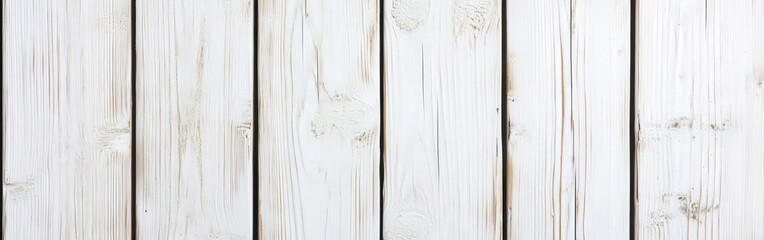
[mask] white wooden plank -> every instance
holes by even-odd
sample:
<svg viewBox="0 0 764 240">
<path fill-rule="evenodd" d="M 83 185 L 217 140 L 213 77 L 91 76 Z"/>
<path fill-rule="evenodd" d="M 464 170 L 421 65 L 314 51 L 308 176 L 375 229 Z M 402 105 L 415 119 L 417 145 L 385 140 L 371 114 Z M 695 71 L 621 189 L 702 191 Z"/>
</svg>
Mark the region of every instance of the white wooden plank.
<svg viewBox="0 0 764 240">
<path fill-rule="evenodd" d="M 507 7 L 507 92 L 508 122 L 507 211 L 509 223 L 508 235 L 510 239 L 560 239 L 589 238 L 620 239 L 629 238 L 629 166 L 630 162 L 629 143 L 630 131 L 629 124 L 630 2 L 625 0 L 611 1 L 595 0 L 551 1 L 510 0 Z"/>
<path fill-rule="evenodd" d="M 258 59 L 259 135 L 259 177 L 260 239 L 375 239 L 379 237 L 380 217 L 379 155 L 380 151 L 379 10 L 379 2 L 375 0 L 337 0 L 315 1 L 289 0 L 260 0 L 259 5 Z"/>
<path fill-rule="evenodd" d="M 760 239 L 764 238 L 764 136 L 764 28 L 764 3 L 759 1 L 725 0 L 698 1 L 694 0 L 643 0 L 638 2 L 637 101 L 639 136 L 637 153 L 638 167 L 638 234 L 640 239 Z"/>
<path fill-rule="evenodd" d="M 130 0 L 81 0 L 59 1 L 31 0 L 3 0 L 3 7 L 3 144 L 3 173 L 3 239 L 129 239 L 131 228 L 131 158 L 130 154 L 131 126 L 131 87 Z"/>
<path fill-rule="evenodd" d="M 572 54 L 572 114 L 573 140 L 572 144 L 575 168 L 576 210 L 575 215 L 576 239 L 628 239 L 630 226 L 630 139 L 631 135 L 630 116 L 630 13 L 631 9 L 629 0 L 573 0 L 571 48 Z"/>
<path fill-rule="evenodd" d="M 571 6 L 569 0 L 540 1 L 532 0 L 508 0 L 507 5 L 507 93 L 508 135 L 507 188 L 508 239 L 573 239 L 575 235 L 575 195 L 573 155 L 573 122 L 571 116 L 571 89 L 570 20 Z"/>
<path fill-rule="evenodd" d="M 502 210 L 501 77 L 501 0 L 461 0 L 446 2 L 419 0 L 385 0 L 385 65 L 385 166 L 383 235 L 385 239 L 502 239 Z"/>
<path fill-rule="evenodd" d="M 251 0 L 206 1 L 200 0 L 186 1 L 182 0 L 170 1 L 136 0 L 137 57 L 136 81 L 136 155 L 136 182 L 137 234 L 139 239 L 254 239 L 254 187 L 252 142 L 252 105 L 254 86 L 254 4 Z"/>
</svg>

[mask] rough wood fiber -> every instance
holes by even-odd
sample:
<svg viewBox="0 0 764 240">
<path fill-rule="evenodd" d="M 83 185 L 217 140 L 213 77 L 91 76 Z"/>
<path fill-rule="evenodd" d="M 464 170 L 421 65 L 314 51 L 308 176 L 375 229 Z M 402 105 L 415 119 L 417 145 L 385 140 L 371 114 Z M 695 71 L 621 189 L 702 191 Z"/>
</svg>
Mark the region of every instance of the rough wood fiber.
<svg viewBox="0 0 764 240">
<path fill-rule="evenodd" d="M 155 1 L 151 0 L 136 0 L 137 59 L 136 100 L 137 104 L 136 181 L 137 234 L 139 239 L 253 239 L 254 221 L 254 186 L 252 146 L 252 105 L 254 86 L 254 3 L 250 0 L 226 0 L 216 1 L 194 0 Z"/>
<path fill-rule="evenodd" d="M 444 2 L 425 0 L 385 0 L 385 65 L 385 139 L 384 238 L 391 239 L 501 239 L 502 217 L 501 71 L 501 0 L 460 0 Z"/>
<path fill-rule="evenodd" d="M 629 237 L 629 61 L 629 24 L 630 3 L 626 0 L 609 1 L 599 0 L 550 1 L 509 0 L 507 8 L 507 92 L 508 122 L 507 210 L 510 239 L 572 239 L 577 238 L 624 239 Z"/>
<path fill-rule="evenodd" d="M 59 1 L 33 0 L 3 0 L 3 7 L 3 136 L 3 173 L 3 239 L 129 239 L 131 227 L 131 174 L 130 139 L 131 131 L 130 110 L 131 106 L 130 87 L 130 0 L 81 0 Z"/>
<path fill-rule="evenodd" d="M 630 130 L 630 13 L 631 9 L 629 0 L 573 0 L 573 6 L 571 32 L 572 70 L 572 100 L 573 156 L 575 174 L 576 210 L 575 215 L 576 239 L 628 239 L 630 226 Z"/>
<path fill-rule="evenodd" d="M 260 239 L 377 239 L 379 235 L 380 217 L 379 156 L 380 123 L 379 2 L 375 0 L 336 0 L 314 1 L 290 0 L 259 0 L 258 78 L 259 108 L 259 172 Z"/>
<path fill-rule="evenodd" d="M 571 116 L 571 87 L 570 20 L 571 6 L 568 0 L 539 1 L 534 0 L 507 0 L 507 88 L 508 140 L 506 209 L 509 239 L 573 239 L 575 235 L 575 182 L 573 159 L 573 124 Z"/>
<path fill-rule="evenodd" d="M 638 238 L 643 239 L 764 239 L 764 138 L 764 2 L 735 0 L 642 0 L 638 2 L 637 57 L 638 169 Z"/>
</svg>

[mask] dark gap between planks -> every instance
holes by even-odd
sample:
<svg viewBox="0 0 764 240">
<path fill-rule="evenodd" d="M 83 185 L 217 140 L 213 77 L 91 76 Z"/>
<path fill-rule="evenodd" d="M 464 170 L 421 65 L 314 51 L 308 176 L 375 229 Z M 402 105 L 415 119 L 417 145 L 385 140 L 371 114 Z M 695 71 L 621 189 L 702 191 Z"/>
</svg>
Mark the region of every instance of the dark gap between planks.
<svg viewBox="0 0 764 240">
<path fill-rule="evenodd" d="M 502 0 L 501 13 L 501 58 L 501 126 L 502 162 L 501 166 L 502 200 L 501 206 L 502 216 L 502 239 L 508 239 L 508 221 L 507 210 L 508 203 L 506 202 L 507 192 L 507 178 L 508 154 L 507 139 L 509 135 L 508 128 L 509 123 L 507 113 L 507 84 L 508 79 L 507 70 L 507 47 L 507 15 L 506 11 L 507 5 L 507 0 Z"/>
<path fill-rule="evenodd" d="M 630 239 L 636 239 L 636 224 L 637 184 L 636 153 L 637 130 L 635 125 L 636 121 L 636 53 L 636 26 L 637 0 L 630 0 L 630 82 L 630 119 L 629 121 L 630 137 L 630 206 L 629 231 Z"/>
<path fill-rule="evenodd" d="M 379 168 L 380 180 L 380 210 L 379 233 L 379 239 L 384 239 L 384 196 L 385 156 L 385 102 L 385 69 L 384 32 L 385 26 L 384 17 L 385 13 L 384 8 L 385 4 L 385 0 L 379 0 L 380 8 L 379 7 L 380 37 L 380 77 L 380 118 L 380 162 Z"/>
<path fill-rule="evenodd" d="M 131 239 L 135 240 L 137 231 L 137 213 L 138 209 L 136 209 L 136 135 L 136 105 L 137 101 L 136 94 L 136 67 L 137 69 L 136 60 L 137 56 L 136 55 L 136 0 L 131 0 L 131 104 L 131 125 L 132 129 L 131 134 L 131 210 Z"/>
<path fill-rule="evenodd" d="M 255 207 L 254 214 L 255 214 L 254 233 L 253 237 L 260 239 L 259 230 L 260 230 L 259 199 L 259 130 L 259 112 L 260 108 L 259 101 L 258 79 L 259 75 L 258 61 L 259 57 L 258 52 L 258 46 L 259 34 L 258 30 L 259 24 L 258 22 L 259 18 L 259 0 L 256 0 L 254 6 L 254 33 L 255 37 L 254 46 L 254 66 L 255 72 L 254 77 L 253 100 L 253 118 L 252 122 L 253 136 L 253 156 L 252 154 L 254 168 L 253 172 L 254 178 L 254 203 Z"/>
</svg>

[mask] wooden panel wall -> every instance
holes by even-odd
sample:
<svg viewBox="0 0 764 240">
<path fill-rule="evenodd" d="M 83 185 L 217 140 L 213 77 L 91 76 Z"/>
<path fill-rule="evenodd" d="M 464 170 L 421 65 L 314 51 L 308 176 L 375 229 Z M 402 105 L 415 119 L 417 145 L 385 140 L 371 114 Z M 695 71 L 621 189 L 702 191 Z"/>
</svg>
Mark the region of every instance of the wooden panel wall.
<svg viewBox="0 0 764 240">
<path fill-rule="evenodd" d="M 502 239 L 502 210 L 501 69 L 501 0 L 488 0 L 443 2 L 423 0 L 385 0 L 385 45 L 384 60 L 385 128 L 384 234 L 384 239 Z"/>
<path fill-rule="evenodd" d="M 506 170 L 508 235 L 510 239 L 566 239 L 589 238 L 624 239 L 629 237 L 629 138 L 630 134 L 629 121 L 630 1 L 578 0 L 538 1 L 508 0 L 507 5 L 507 73 L 508 153 Z"/>
<path fill-rule="evenodd" d="M 131 170 L 130 166 L 131 116 L 131 90 L 130 0 L 82 0 L 60 1 L 30 0 L 26 1 L 4 0 L 3 5 L 3 96 L 3 224 L 3 239 L 129 239 L 131 228 Z"/>
<path fill-rule="evenodd" d="M 501 0 L 311 0 L 72 0 L 66 1 L 2 0 L 2 85 L 3 239 L 502 239 L 504 232 L 511 239 L 764 239 L 764 2 L 745 0 Z M 135 43 L 131 43 L 131 20 L 135 20 Z M 635 204 L 634 222 L 630 222 L 630 204 Z M 635 27 L 631 30 L 631 12 L 637 13 Z M 255 161 L 254 138 L 260 141 Z M 637 188 L 629 193 L 632 176 Z M 629 171 L 632 157 L 638 169 Z M 135 210 L 131 197 L 134 177 Z"/>
<path fill-rule="evenodd" d="M 260 234 L 262 239 L 377 239 L 380 234 L 380 185 L 379 162 L 380 154 L 380 41 L 379 4 L 378 0 L 333 0 L 319 1 L 285 0 L 259 0 L 258 77 L 259 109 L 259 178 Z"/>
<path fill-rule="evenodd" d="M 637 153 L 638 173 L 638 238 L 643 239 L 760 239 L 764 238 L 764 136 L 764 5 L 762 1 L 721 0 L 698 1 L 693 0 L 643 0 L 638 3 L 637 50 L 637 89 L 638 145 Z"/>
<path fill-rule="evenodd" d="M 201 0 L 187 1 L 183 0 L 169 1 L 136 0 L 136 73 L 136 137 L 136 184 L 137 238 L 142 239 L 253 239 L 254 219 L 254 188 L 252 140 L 252 124 L 254 73 L 254 3 L 250 0 L 207 1 Z"/>
</svg>

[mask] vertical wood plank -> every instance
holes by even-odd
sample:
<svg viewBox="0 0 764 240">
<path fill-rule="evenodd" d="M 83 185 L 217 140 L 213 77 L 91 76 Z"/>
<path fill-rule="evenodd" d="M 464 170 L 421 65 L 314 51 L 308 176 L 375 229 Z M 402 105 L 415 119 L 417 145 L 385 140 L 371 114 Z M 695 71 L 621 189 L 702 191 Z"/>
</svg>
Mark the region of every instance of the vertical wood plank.
<svg viewBox="0 0 764 240">
<path fill-rule="evenodd" d="M 380 83 L 379 2 L 375 0 L 333 0 L 319 1 L 285 0 L 259 0 L 258 62 L 259 125 L 259 181 L 260 229 L 261 239 L 375 239 L 379 237 L 380 215 L 379 159 L 380 153 Z"/>
<path fill-rule="evenodd" d="M 510 239 L 573 239 L 582 238 L 624 239 L 629 237 L 629 194 L 630 82 L 629 64 L 630 60 L 630 2 L 626 0 L 610 1 L 599 0 L 545 1 L 510 0 L 507 7 L 507 97 L 508 129 L 507 204 L 508 234 Z"/>
<path fill-rule="evenodd" d="M 638 3 L 637 101 L 638 123 L 638 234 L 640 239 L 760 239 L 764 238 L 764 150 L 764 49 L 764 3 L 759 1 L 723 0 L 698 1 L 694 0 L 643 0 Z"/>
<path fill-rule="evenodd" d="M 3 0 L 3 7 L 3 136 L 4 142 L 3 163 L 3 239 L 129 239 L 131 228 L 131 158 L 130 154 L 131 128 L 131 91 L 130 0 L 19 1 L 15 0 Z"/>
<path fill-rule="evenodd" d="M 573 144 L 573 162 L 575 171 L 576 239 L 628 239 L 630 226 L 630 139 L 631 135 L 630 116 L 630 15 L 631 9 L 629 0 L 573 0 L 571 33 L 572 69 L 572 112 Z"/>
<path fill-rule="evenodd" d="M 507 82 L 508 146 L 506 211 L 508 222 L 508 235 L 510 239 L 573 239 L 575 235 L 575 194 L 572 140 L 573 122 L 571 116 L 571 89 L 570 20 L 571 6 L 569 0 L 540 1 L 530 0 L 507 0 L 507 60 Z"/>
<path fill-rule="evenodd" d="M 385 0 L 385 65 L 385 141 L 384 239 L 502 239 L 502 210 L 501 78 L 501 0 L 460 0 L 445 2 L 422 0 Z"/>
<path fill-rule="evenodd" d="M 254 2 L 250 0 L 192 1 L 166 1 L 136 0 L 137 59 L 136 100 L 137 161 L 136 188 L 137 234 L 139 239 L 253 239 L 254 219 L 254 187 L 252 141 L 252 105 L 254 86 Z"/>
</svg>

